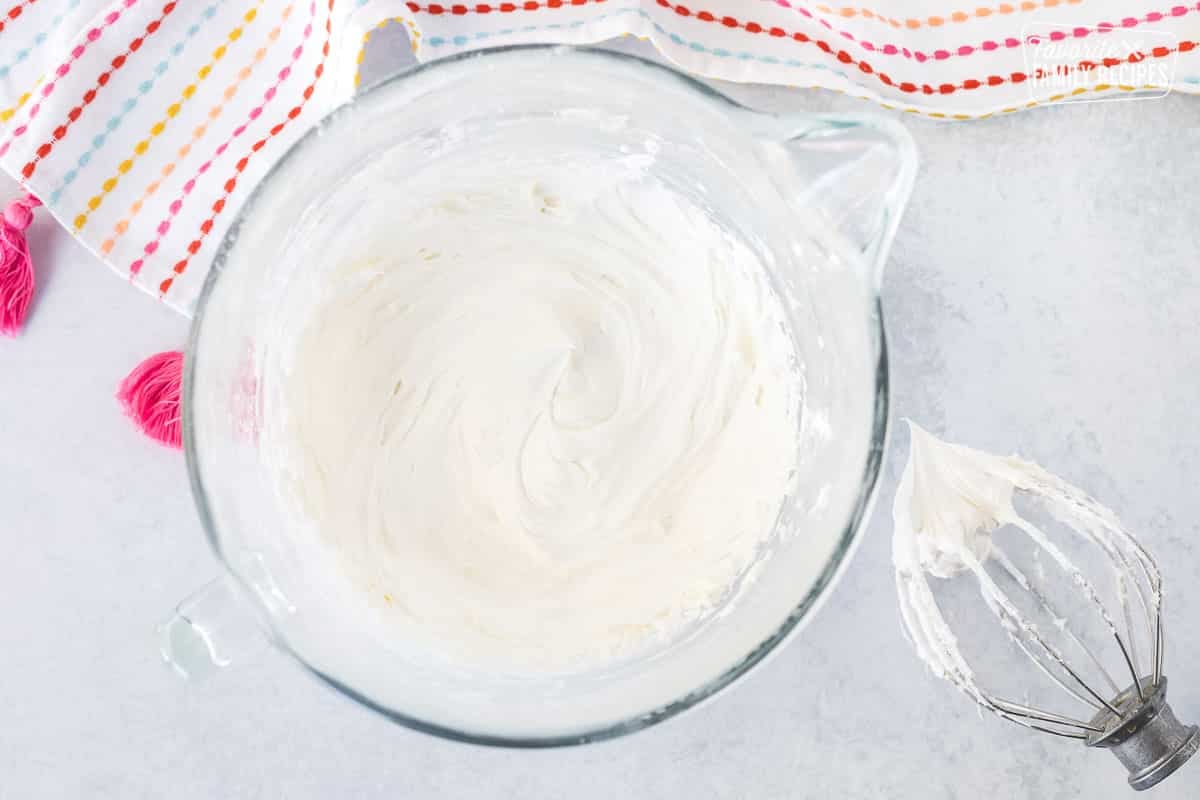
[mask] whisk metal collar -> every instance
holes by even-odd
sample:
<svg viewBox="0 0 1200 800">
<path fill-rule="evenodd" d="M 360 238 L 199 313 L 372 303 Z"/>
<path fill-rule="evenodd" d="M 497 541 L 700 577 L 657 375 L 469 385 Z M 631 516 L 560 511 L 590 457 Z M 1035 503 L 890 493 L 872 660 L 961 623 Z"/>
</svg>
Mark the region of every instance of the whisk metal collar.
<svg viewBox="0 0 1200 800">
<path fill-rule="evenodd" d="M 1132 684 L 1112 699 L 1109 705 L 1118 709 L 1117 715 L 1107 708 L 1097 713 L 1088 724 L 1091 731 L 1085 739 L 1087 746 L 1109 748 L 1130 772 L 1128 782 L 1133 789 L 1140 791 L 1150 788 L 1168 777 L 1200 749 L 1200 728 L 1183 724 L 1175 716 L 1166 699 L 1167 679 L 1161 676 L 1157 682 L 1148 677 L 1140 680 L 1140 686 Z"/>
</svg>

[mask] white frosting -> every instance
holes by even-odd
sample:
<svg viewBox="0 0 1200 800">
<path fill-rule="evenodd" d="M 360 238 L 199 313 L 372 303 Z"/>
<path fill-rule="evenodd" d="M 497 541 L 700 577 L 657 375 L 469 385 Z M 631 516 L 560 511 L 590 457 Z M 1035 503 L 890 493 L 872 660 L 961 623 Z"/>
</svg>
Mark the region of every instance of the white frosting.
<svg viewBox="0 0 1200 800">
<path fill-rule="evenodd" d="M 1161 577 L 1153 559 L 1109 511 L 1079 490 L 1033 463 L 1014 457 L 1002 457 L 942 441 L 910 422 L 910 456 L 895 496 L 893 558 L 903 624 L 916 653 L 938 677 L 948 680 L 989 709 L 1023 724 L 1031 724 L 983 687 L 942 612 L 930 578 L 953 579 L 962 575 L 977 582 L 981 596 L 1000 628 L 1053 682 L 1087 706 L 1098 707 L 1065 666 L 1071 661 L 1088 666 L 1101 663 L 1096 653 L 1120 635 L 1137 661 L 1137 639 L 1145 656 L 1154 650 L 1151 640 L 1162 598 Z M 993 538 L 1002 526 L 1012 526 L 1017 545 L 1047 554 L 1056 571 L 1026 574 Z M 1115 613 L 1081 565 L 1079 547 L 1096 548 L 1111 570 L 1099 578 L 1115 580 Z M 1061 594 L 1047 591 L 1047 582 L 1059 581 L 1082 596 L 1087 619 L 1066 619 L 1051 598 Z M 1043 528 L 1015 508 L 1013 500 L 1018 491 L 1049 513 L 1055 526 Z M 1100 632 L 1097 638 L 1085 634 L 1090 628 Z M 1039 676 L 1030 665 L 1030 681 Z M 1139 675 L 1150 667 L 1142 660 Z M 1107 675 L 1104 685 L 1117 685 Z"/>
<path fill-rule="evenodd" d="M 680 637 L 728 604 L 767 544 L 793 476 L 801 387 L 790 337 L 755 252 L 717 226 L 699 209 L 645 175 L 644 162 L 632 157 L 603 172 L 560 165 L 515 175 L 510 164 L 448 186 L 446 176 L 376 190 L 389 192 L 386 214 L 363 210 L 327 248 L 331 263 L 310 284 L 284 295 L 272 343 L 281 367 L 272 374 L 262 446 L 269 469 L 284 476 L 281 491 L 304 525 L 331 550 L 382 625 L 398 640 L 467 664 L 527 670 L 591 668 Z"/>
<path fill-rule="evenodd" d="M 910 421 L 910 456 L 897 491 L 895 510 L 896 529 L 911 536 L 911 547 L 897 553 L 897 560 L 915 556 L 916 566 L 935 577 L 948 578 L 968 568 L 966 564 L 986 561 L 991 547 L 991 532 L 1002 523 L 1016 519 L 1013 503 L 1014 486 L 1011 481 L 990 473 L 995 457 L 969 448 L 940 441 Z"/>
</svg>

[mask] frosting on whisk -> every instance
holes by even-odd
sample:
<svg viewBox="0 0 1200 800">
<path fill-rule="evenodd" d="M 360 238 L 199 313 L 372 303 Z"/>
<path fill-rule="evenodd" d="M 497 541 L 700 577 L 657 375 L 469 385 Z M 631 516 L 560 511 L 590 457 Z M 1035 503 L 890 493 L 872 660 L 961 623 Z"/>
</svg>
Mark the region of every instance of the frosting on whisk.
<svg viewBox="0 0 1200 800">
<path fill-rule="evenodd" d="M 912 423 L 910 458 L 897 491 L 894 509 L 893 559 L 903 624 L 917 654 L 932 671 L 1001 717 L 1041 730 L 1082 739 L 1096 729 L 1082 720 L 1003 699 L 980 685 L 941 609 L 930 579 L 974 578 L 985 605 L 1007 635 L 1047 678 L 1092 710 L 1118 712 L 1109 698 L 1121 693 L 1120 672 L 1106 669 L 1114 663 L 1128 669 L 1136 688 L 1144 680 L 1157 687 L 1162 669 L 1162 576 L 1150 555 L 1110 512 L 1081 491 L 1033 463 L 1014 457 L 1002 457 L 941 441 Z M 1048 556 L 1060 588 L 1073 592 L 1091 620 L 1069 619 L 1041 575 L 1031 576 L 1019 566 L 993 536 L 1004 525 L 1014 528 L 1014 543 Z M 1047 511 L 1052 525 L 1038 524 L 1016 508 L 1013 501 L 1019 491 Z M 1089 548 L 1091 557 L 1107 564 L 1107 574 L 1097 578 L 1080 567 L 1081 548 Z M 1104 659 L 1096 642 L 1115 643 L 1122 660 Z M 1087 621 L 1102 635 L 1090 639 L 1079 632 Z M 1116 589 L 1107 596 L 1100 590 L 1109 579 Z"/>
<path fill-rule="evenodd" d="M 967 563 L 986 561 L 991 547 L 991 530 L 1017 517 L 1012 502 L 1015 484 L 988 471 L 994 458 L 969 448 L 941 442 L 917 425 L 910 423 L 912 452 L 899 489 L 896 508 L 897 526 L 911 532 L 917 561 L 921 569 L 936 577 L 947 578 L 968 568 Z M 906 547 L 897 557 L 910 557 L 913 552 Z"/>
</svg>

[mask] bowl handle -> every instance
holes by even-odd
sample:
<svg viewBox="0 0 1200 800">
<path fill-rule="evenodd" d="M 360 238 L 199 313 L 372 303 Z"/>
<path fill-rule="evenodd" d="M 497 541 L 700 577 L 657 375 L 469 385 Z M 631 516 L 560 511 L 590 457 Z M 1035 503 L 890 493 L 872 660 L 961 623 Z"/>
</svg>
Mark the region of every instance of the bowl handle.
<svg viewBox="0 0 1200 800">
<path fill-rule="evenodd" d="M 270 577 L 260 556 L 252 555 L 243 563 L 245 586 L 232 574 L 227 572 L 200 587 L 180 602 L 171 616 L 157 627 L 159 649 L 164 661 L 186 680 L 202 680 L 241 661 L 249 660 L 273 639 L 263 614 L 295 613 L 295 609 Z"/>
</svg>

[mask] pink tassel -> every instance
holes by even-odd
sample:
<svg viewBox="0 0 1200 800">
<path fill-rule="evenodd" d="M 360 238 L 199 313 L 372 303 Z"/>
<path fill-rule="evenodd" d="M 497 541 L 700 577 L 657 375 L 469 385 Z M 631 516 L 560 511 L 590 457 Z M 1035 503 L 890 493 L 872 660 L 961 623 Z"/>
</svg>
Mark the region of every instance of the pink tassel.
<svg viewBox="0 0 1200 800">
<path fill-rule="evenodd" d="M 127 415 L 150 438 L 175 449 L 181 448 L 181 397 L 183 370 L 183 353 L 178 351 L 168 351 L 151 356 L 138 365 L 121 383 L 117 395 Z"/>
<path fill-rule="evenodd" d="M 33 209 L 42 204 L 32 194 L 9 204 L 0 216 L 0 334 L 15 336 L 19 331 L 26 317 L 34 291 L 35 282 L 32 263 L 26 242 L 25 231 L 33 221 Z"/>
</svg>

